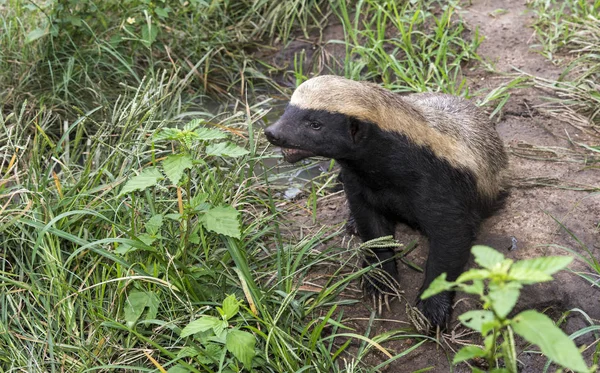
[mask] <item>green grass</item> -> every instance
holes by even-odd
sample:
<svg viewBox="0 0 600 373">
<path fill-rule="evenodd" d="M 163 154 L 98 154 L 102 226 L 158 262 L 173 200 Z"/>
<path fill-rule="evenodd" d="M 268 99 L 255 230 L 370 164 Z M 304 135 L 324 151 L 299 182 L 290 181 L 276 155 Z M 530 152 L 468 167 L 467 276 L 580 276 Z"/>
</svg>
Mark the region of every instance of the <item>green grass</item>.
<svg viewBox="0 0 600 373">
<path fill-rule="evenodd" d="M 534 27 L 542 48 L 542 53 L 548 58 L 565 68 L 557 81 L 536 78 L 535 83 L 538 87 L 555 91 L 557 96 L 554 101 L 557 103 L 551 107 L 550 111 L 559 114 L 565 114 L 577 117 L 575 121 L 583 127 L 590 123 L 596 127 L 600 122 L 600 95 L 596 83 L 600 77 L 600 47 L 596 41 L 600 38 L 599 14 L 600 10 L 600 1 L 573 0 L 565 1 L 535 0 L 531 5 L 537 16 Z"/>
<path fill-rule="evenodd" d="M 360 357 L 388 340 L 402 338 L 426 338 L 402 329 L 379 336 L 345 327 L 342 306 L 355 304 L 359 300 L 340 296 L 349 284 L 367 270 L 356 268 L 358 251 L 334 245 L 326 249 L 321 246 L 341 233 L 339 228 L 304 237 L 282 238 L 282 211 L 278 211 L 263 182 L 251 169 L 260 162 L 262 146 L 248 137 L 262 109 L 260 105 L 245 108 L 246 114 L 221 118 L 219 128 L 247 137 L 238 141 L 251 152 L 239 158 L 218 157 L 195 165 L 179 188 L 166 179 L 155 186 L 123 195 L 119 192 L 127 179 L 171 153 L 171 148 L 146 136 L 156 128 L 171 127 L 189 114 L 180 110 L 179 100 L 188 83 L 165 75 L 163 79 L 145 81 L 137 90 L 113 105 L 105 122 L 92 121 L 87 114 L 67 127 L 66 134 L 55 140 L 46 131 L 58 121 L 45 110 L 29 121 L 13 113 L 0 121 L 4 133 L 2 153 L 16 160 L 4 163 L 3 172 L 7 177 L 0 190 L 5 204 L 0 222 L 2 253 L 0 309 L 0 363 L 4 370 L 45 371 L 83 371 L 89 368 L 102 371 L 118 369 L 147 370 L 155 366 L 190 371 L 218 371 L 241 368 L 240 362 L 218 345 L 208 343 L 202 336 L 179 338 L 180 330 L 199 315 L 210 315 L 228 294 L 235 294 L 245 304 L 239 316 L 229 321 L 233 326 L 253 333 L 258 343 L 254 362 L 260 371 L 294 371 L 309 367 L 322 371 L 344 371 L 349 341 L 353 339 L 364 342 L 353 364 L 361 366 Z M 243 213 L 240 239 L 210 232 L 190 210 L 198 194 L 206 194 L 213 205 L 231 206 Z M 336 268 L 324 282 L 310 274 L 319 269 Z M 193 113 L 213 124 L 216 118 Z M 413 349 L 390 355 L 399 358 Z M 160 225 L 150 218 L 162 215 Z M 305 285 L 304 281 L 321 285 Z"/>
<path fill-rule="evenodd" d="M 307 34 L 310 28 L 319 26 L 328 2 L 299 0 L 281 2 L 245 0 L 241 1 L 198 1 L 180 2 L 161 0 L 154 2 L 135 0 L 124 3 L 116 1 L 62 0 L 48 1 L 39 5 L 19 0 L 9 0 L 0 14 L 0 23 L 5 31 L 0 36 L 3 47 L 0 52 L 1 82 L 10 89 L 3 93 L 3 105 L 15 107 L 26 98 L 32 95 L 38 100 L 73 115 L 73 105 L 85 111 L 100 105 L 105 106 L 114 101 L 128 86 L 137 87 L 146 76 L 156 78 L 162 69 L 177 71 L 180 77 L 191 75 L 190 88 L 198 93 L 235 99 L 260 89 L 278 88 L 266 74 L 274 68 L 259 70 L 265 63 L 252 57 L 253 51 L 276 38 L 282 44 L 288 40 L 292 26 Z"/>
<path fill-rule="evenodd" d="M 470 32 L 462 20 L 458 17 L 456 5 L 452 2 L 441 7 L 434 1 L 407 2 L 366 0 L 357 2 L 356 7 L 348 5 L 345 1 L 334 1 L 333 10 L 342 23 L 344 31 L 344 40 L 330 42 L 344 44 L 346 52 L 342 65 L 329 66 L 333 71 L 349 78 L 373 80 L 392 90 L 400 92 L 415 92 L 436 91 L 465 96 L 470 96 L 461 70 L 468 62 L 479 59 L 476 51 L 482 39 L 477 30 Z"/>
<path fill-rule="evenodd" d="M 581 49 L 585 45 L 593 47 L 593 39 L 585 38 L 593 35 L 589 34 L 590 29 L 597 29 L 597 19 L 600 8 L 600 2 L 596 0 L 568 0 L 564 1 L 548 0 L 533 0 L 529 5 L 533 10 L 537 16 L 534 27 L 542 48 L 542 54 L 551 60 L 558 62 L 566 57 L 562 52 L 566 51 L 576 51 Z M 557 51 L 562 53 L 557 56 Z"/>
<path fill-rule="evenodd" d="M 596 42 L 600 37 L 600 30 L 598 17 L 600 9 L 600 1 L 572 0 L 565 1 L 535 0 L 530 5 L 536 15 L 534 27 L 540 44 L 542 54 L 563 68 L 562 72 L 556 80 L 524 75 L 535 86 L 553 94 L 551 97 L 547 97 L 548 103 L 541 108 L 543 112 L 567 122 L 586 135 L 586 141 L 574 141 L 569 138 L 574 147 L 586 153 L 585 169 L 598 169 L 598 163 L 595 157 L 600 151 L 598 147 L 600 116 L 600 93 L 597 82 L 600 77 L 600 48 Z M 573 272 L 597 289 L 600 280 L 600 267 L 597 256 L 591 247 L 587 245 L 557 219 L 552 217 L 571 237 L 576 244 L 577 249 L 560 245 L 550 245 L 565 251 L 586 265 L 586 269 Z M 583 335 L 593 333 L 594 341 L 586 350 L 591 350 L 592 364 L 598 364 L 600 357 L 600 349 L 597 320 L 592 320 L 584 310 L 576 309 L 566 313 L 564 317 L 572 312 L 580 313 L 590 325 L 575 332 L 569 337 L 573 339 Z M 548 371 L 551 361 L 544 367 L 544 372 Z M 598 193 L 593 193 L 588 198 L 595 198 Z M 596 183 L 591 186 L 597 189 L 600 185 Z"/>
<path fill-rule="evenodd" d="M 139 12 L 130 27 L 111 14 L 119 7 L 108 1 L 98 10 L 85 1 L 73 20 L 57 7 L 34 8 L 13 0 L 2 18 L 8 32 L 2 34 L 1 78 L 6 87 L 0 118 L 1 170 L 0 213 L 0 366 L 4 371 L 57 372 L 133 370 L 206 371 L 239 371 L 244 365 L 236 354 L 202 334 L 180 338 L 182 328 L 203 315 L 216 315 L 217 306 L 231 293 L 241 300 L 242 310 L 228 321 L 231 328 L 252 333 L 256 345 L 253 363 L 258 371 L 359 371 L 367 368 L 362 359 L 375 349 L 390 356 L 378 369 L 410 353 L 430 338 L 402 329 L 375 335 L 367 322 L 365 331 L 347 328 L 343 307 L 360 301 L 354 297 L 339 296 L 367 270 L 358 268 L 360 250 L 330 243 L 339 235 L 341 226 L 308 235 L 290 234 L 285 215 L 263 175 L 254 168 L 261 165 L 265 146 L 256 129 L 268 109 L 268 100 L 246 101 L 246 89 L 258 96 L 260 86 L 274 86 L 273 82 L 256 69 L 260 63 L 249 58 L 246 50 L 269 38 L 286 40 L 293 24 L 305 33 L 318 25 L 319 3 L 219 2 L 214 9 L 174 9 L 161 21 L 161 11 L 136 2 L 129 12 Z M 175 143 L 157 141 L 150 135 L 163 128 L 179 127 L 193 117 L 202 119 L 205 127 L 219 130 L 248 152 L 238 157 L 207 156 L 208 146 L 193 142 L 186 147 L 196 163 L 185 170 L 181 184 L 170 180 L 172 170 L 163 169 L 161 179 L 143 190 L 120 193 L 132 179 L 181 151 Z M 204 220 L 206 205 L 234 208 L 241 216 L 239 238 L 217 233 Z M 402 351 L 385 350 L 382 343 L 405 338 L 419 342 Z M 237 108 L 221 110 L 220 115 L 209 114 L 209 93 L 221 108 L 238 101 Z M 154 39 L 151 26 L 161 29 Z M 17 70 L 7 68 L 18 60 Z"/>
<path fill-rule="evenodd" d="M 291 217 L 298 203 L 281 200 L 263 161 L 271 155 L 260 132 L 274 101 L 291 91 L 278 83 L 291 75 L 298 84 L 314 73 L 334 72 L 353 78 L 375 81 L 398 92 L 438 91 L 471 97 L 462 71 L 479 60 L 476 51 L 482 37 L 459 19 L 456 6 L 430 1 L 405 2 L 364 0 L 351 5 L 341 0 L 319 1 L 132 1 L 125 4 L 115 1 L 58 0 L 36 3 L 8 0 L 0 6 L 0 320 L 0 370 L 35 372 L 131 371 L 247 372 L 242 359 L 208 330 L 182 338 L 181 331 L 190 323 L 208 316 L 220 317 L 219 308 L 231 293 L 241 301 L 239 311 L 227 321 L 227 329 L 251 333 L 254 338 L 254 370 L 264 372 L 301 371 L 352 372 L 378 371 L 401 360 L 432 339 L 406 328 L 374 333 L 375 312 L 360 330 L 351 328 L 349 309 L 358 307 L 356 280 L 364 274 L 360 256 L 370 245 L 341 244 L 341 225 L 310 232 L 297 229 Z M 321 33 L 323 27 L 334 20 L 343 23 L 344 39 L 330 42 L 344 46 L 344 59 L 314 64 L 324 69 L 305 71 L 306 56 L 299 53 L 291 66 L 273 66 L 268 56 L 295 37 L 308 38 Z M 168 128 L 182 128 L 193 119 L 226 138 L 173 141 L 153 135 Z M 316 223 L 319 198 L 327 195 L 334 178 L 330 172 L 312 181 L 306 207 Z M 496 115 L 520 79 L 492 91 L 480 104 L 498 103 Z M 192 166 L 180 162 L 181 179 L 172 181 L 175 170 L 162 163 L 174 154 L 189 156 Z M 235 155 L 219 155 L 211 145 L 228 141 L 246 150 Z M 149 169 L 159 175 L 142 187 L 122 194 L 123 189 L 141 180 Z M 220 232 L 209 221 L 220 217 L 230 228 Z M 399 350 L 390 349 L 389 341 L 412 340 Z"/>
</svg>

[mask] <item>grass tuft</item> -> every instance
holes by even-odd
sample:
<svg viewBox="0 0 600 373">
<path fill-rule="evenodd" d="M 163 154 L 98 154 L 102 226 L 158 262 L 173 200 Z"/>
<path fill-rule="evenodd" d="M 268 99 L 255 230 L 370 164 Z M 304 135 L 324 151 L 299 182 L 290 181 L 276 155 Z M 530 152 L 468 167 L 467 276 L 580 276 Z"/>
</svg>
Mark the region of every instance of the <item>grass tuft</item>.
<svg viewBox="0 0 600 373">
<path fill-rule="evenodd" d="M 415 92 L 436 91 L 465 96 L 469 96 L 466 81 L 462 75 L 462 67 L 470 61 L 479 59 L 476 50 L 483 39 L 476 30 L 471 33 L 456 13 L 456 5 L 452 2 L 439 8 L 435 2 L 418 2 L 372 1 L 368 0 L 359 2 L 352 12 L 344 1 L 337 1 L 334 11 L 340 19 L 344 27 L 346 54 L 342 70 L 347 78 L 375 80 L 387 88 L 400 92 Z"/>
</svg>

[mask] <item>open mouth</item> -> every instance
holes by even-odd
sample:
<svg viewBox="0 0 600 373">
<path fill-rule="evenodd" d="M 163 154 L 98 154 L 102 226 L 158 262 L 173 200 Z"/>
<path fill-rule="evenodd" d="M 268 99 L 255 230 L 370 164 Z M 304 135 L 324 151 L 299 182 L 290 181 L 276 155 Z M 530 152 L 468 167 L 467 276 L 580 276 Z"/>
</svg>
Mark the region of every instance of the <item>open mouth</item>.
<svg viewBox="0 0 600 373">
<path fill-rule="evenodd" d="M 283 157 L 285 161 L 291 163 L 295 163 L 303 159 L 315 156 L 315 154 L 309 151 L 299 149 L 287 148 L 282 147 L 281 149 L 282 151 Z"/>
</svg>

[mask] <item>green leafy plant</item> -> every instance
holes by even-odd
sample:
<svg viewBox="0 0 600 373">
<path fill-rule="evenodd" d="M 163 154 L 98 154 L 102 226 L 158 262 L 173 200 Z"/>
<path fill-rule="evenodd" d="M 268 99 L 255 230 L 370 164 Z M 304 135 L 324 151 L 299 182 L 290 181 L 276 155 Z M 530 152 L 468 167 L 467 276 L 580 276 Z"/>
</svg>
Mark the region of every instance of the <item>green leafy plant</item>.
<svg viewBox="0 0 600 373">
<path fill-rule="evenodd" d="M 476 263 L 484 268 L 468 270 L 452 282 L 446 280 L 446 274 L 441 275 L 433 281 L 428 289 L 423 294 L 421 298 L 425 299 L 443 291 L 461 291 L 479 296 L 483 303 L 483 310 L 468 311 L 458 317 L 462 324 L 480 333 L 484 339 L 484 348 L 472 345 L 464 347 L 458 351 L 453 360 L 454 365 L 473 358 L 485 358 L 492 372 L 518 372 L 514 333 L 531 343 L 539 346 L 543 354 L 556 363 L 576 372 L 590 372 L 594 370 L 588 368 L 574 342 L 561 331 L 548 316 L 533 310 L 526 310 L 509 319 L 508 315 L 513 309 L 519 297 L 521 288 L 526 285 L 552 280 L 552 274 L 562 270 L 572 261 L 572 257 L 550 256 L 518 261 L 514 262 L 493 249 L 485 246 L 474 246 L 472 250 Z M 481 372 L 478 368 L 473 368 L 473 372 Z M 499 359 L 503 360 L 503 368 Z"/>
<path fill-rule="evenodd" d="M 199 232 L 200 226 L 212 232 L 240 239 L 241 231 L 239 220 L 239 212 L 233 207 L 227 204 L 215 205 L 208 200 L 209 195 L 203 192 L 192 190 L 189 180 L 192 176 L 191 171 L 193 167 L 200 166 L 205 176 L 213 176 L 219 169 L 218 161 L 211 162 L 210 158 L 238 157 L 247 155 L 249 151 L 229 141 L 219 142 L 213 141 L 226 139 L 227 135 L 224 131 L 214 128 L 202 127 L 203 121 L 198 118 L 187 123 L 182 129 L 174 128 L 165 128 L 156 132 L 153 138 L 155 142 L 168 141 L 175 141 L 178 145 L 178 152 L 167 156 L 161 161 L 159 166 L 154 166 L 144 169 L 137 175 L 128 180 L 122 189 L 120 194 L 125 195 L 138 191 L 143 191 L 156 185 L 166 177 L 178 190 L 179 213 L 172 213 L 165 216 L 169 218 L 180 221 L 185 229 L 184 240 L 193 242 L 199 240 Z M 146 225 L 146 233 L 137 237 L 147 244 L 151 244 L 153 240 L 158 237 L 158 230 L 162 225 L 163 214 L 158 214 L 153 216 Z M 183 185 L 186 189 L 187 198 L 184 202 L 180 189 Z M 191 221 L 194 217 L 198 217 L 196 222 Z"/>
<path fill-rule="evenodd" d="M 231 323 L 233 317 L 237 316 L 240 310 L 240 302 L 233 293 L 223 300 L 222 307 L 215 307 L 221 317 L 205 315 L 191 322 L 184 328 L 181 331 L 180 337 L 185 337 L 193 335 L 200 341 L 201 348 L 194 348 L 188 347 L 184 352 L 186 357 L 197 357 L 202 364 L 210 365 L 223 360 L 227 351 L 231 354 L 249 370 L 251 366 L 255 353 L 256 338 L 253 334 L 242 330 Z"/>
</svg>

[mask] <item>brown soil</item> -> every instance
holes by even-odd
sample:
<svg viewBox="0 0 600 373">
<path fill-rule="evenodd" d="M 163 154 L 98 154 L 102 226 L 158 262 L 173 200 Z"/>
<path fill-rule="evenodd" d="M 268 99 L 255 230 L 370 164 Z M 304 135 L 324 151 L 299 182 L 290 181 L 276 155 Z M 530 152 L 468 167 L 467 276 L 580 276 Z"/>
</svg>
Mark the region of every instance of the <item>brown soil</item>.
<svg viewBox="0 0 600 373">
<path fill-rule="evenodd" d="M 486 221 L 482 227 L 477 243 L 487 244 L 503 252 L 505 256 L 516 260 L 547 255 L 564 255 L 568 252 L 547 244 L 561 245 L 585 254 L 576 241 L 554 221 L 553 217 L 562 223 L 600 259 L 599 229 L 600 217 L 600 194 L 563 189 L 555 185 L 600 185 L 600 172 L 592 169 L 585 170 L 582 162 L 570 162 L 571 158 L 561 154 L 542 160 L 532 159 L 541 155 L 547 158 L 550 153 L 538 152 L 543 147 L 559 147 L 575 151 L 568 138 L 577 140 L 584 135 L 569 123 L 541 114 L 533 108 L 540 103 L 541 92 L 530 89 L 515 92 L 504 109 L 504 114 L 496 127 L 509 151 L 516 185 L 504 209 Z M 463 18 L 472 29 L 478 28 L 486 38 L 479 50 L 480 55 L 494 66 L 498 73 L 489 73 L 480 68 L 467 73 L 472 93 L 484 87 L 495 87 L 508 78 L 499 73 L 514 73 L 514 67 L 534 75 L 552 79 L 557 77 L 561 70 L 532 49 L 532 43 L 536 42 L 534 32 L 530 25 L 534 16 L 527 8 L 525 0 L 473 0 L 471 5 L 464 5 L 461 13 Z M 515 311 L 534 308 L 547 313 L 555 319 L 570 309 L 579 308 L 596 320 L 600 319 L 600 290 L 571 272 L 562 271 L 553 282 L 524 288 Z M 452 369 L 448 360 L 461 345 L 454 342 L 458 339 L 468 343 L 470 336 L 459 338 L 455 334 L 465 330 L 459 326 L 454 330 L 454 339 L 446 335 L 443 347 L 434 343 L 427 343 L 391 364 L 385 371 L 392 372 L 411 372 L 433 366 L 432 372 L 448 372 Z M 342 194 L 319 201 L 317 227 L 339 224 L 347 217 L 348 209 Z M 374 325 L 371 336 L 387 331 L 407 326 L 407 318 L 405 310 L 406 300 L 396 300 Z M 410 254 L 410 259 L 423 267 L 428 251 L 426 238 L 404 226 L 399 226 L 395 237 L 401 242 L 409 242 L 413 239 L 419 239 L 419 247 Z M 409 302 L 413 303 L 424 276 L 398 262 L 402 275 L 400 284 Z M 546 359 L 538 355 L 521 353 L 522 372 L 542 372 Z M 364 301 L 363 306 L 346 309 L 343 315 L 349 319 L 369 319 L 372 308 Z M 455 316 L 480 306 L 474 298 L 462 300 L 458 296 L 452 326 L 458 325 Z M 566 332 L 571 333 L 587 324 L 580 314 L 572 313 L 563 325 Z M 387 342 L 386 346 L 399 354 L 416 341 Z M 295 223 L 309 228 L 314 225 L 308 214 L 294 217 Z M 339 26 L 333 25 L 324 31 L 324 38 L 339 39 Z M 361 334 L 365 328 L 365 321 L 349 322 Z M 508 251 L 512 235 L 518 239 L 518 250 Z M 381 363 L 385 357 L 376 354 L 370 357 L 375 365 Z M 570 266 L 574 270 L 587 270 L 583 263 L 575 262 Z M 453 368 L 457 372 L 471 371 L 465 364 Z M 577 339 L 578 344 L 590 343 L 595 340 L 585 337 Z M 555 183 L 554 188 L 539 184 Z M 506 12 L 493 12 L 503 8 Z"/>
</svg>

